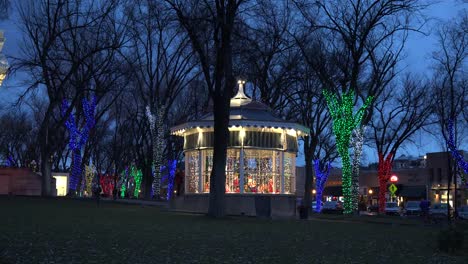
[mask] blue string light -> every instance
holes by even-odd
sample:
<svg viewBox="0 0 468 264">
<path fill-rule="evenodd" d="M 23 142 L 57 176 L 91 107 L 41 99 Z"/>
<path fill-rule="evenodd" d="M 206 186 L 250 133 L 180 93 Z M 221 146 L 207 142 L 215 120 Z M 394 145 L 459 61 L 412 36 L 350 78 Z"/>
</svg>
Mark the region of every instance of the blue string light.
<svg viewBox="0 0 468 264">
<path fill-rule="evenodd" d="M 330 173 L 331 167 L 331 163 L 329 162 L 327 163 L 325 172 L 320 169 L 320 163 L 319 159 L 316 159 L 314 163 L 316 178 L 316 206 L 315 211 L 320 213 L 321 209 L 322 197 L 324 187 Z"/>
<path fill-rule="evenodd" d="M 170 200 L 172 196 L 174 188 L 174 183 L 175 173 L 177 162 L 177 160 L 171 160 L 173 161 L 169 161 L 169 171 L 167 189 L 167 200 Z"/>
<path fill-rule="evenodd" d="M 453 157 L 456 161 L 458 164 L 460 168 L 462 168 L 465 174 L 468 174 L 468 162 L 464 160 L 464 158 L 457 149 L 455 144 L 454 127 L 453 121 L 454 120 L 450 119 L 448 125 L 449 138 L 447 143 Z M 467 182 L 463 174 L 461 174 L 461 178 L 463 182 Z"/>
<path fill-rule="evenodd" d="M 72 172 L 69 181 L 69 188 L 71 192 L 75 192 L 77 188 L 82 169 L 81 168 L 81 150 L 88 140 L 89 134 L 91 130 L 95 124 L 95 119 L 94 115 L 97 101 L 95 96 L 93 96 L 90 103 L 85 99 L 82 100 L 82 104 L 85 118 L 85 124 L 81 132 L 78 128 L 73 113 L 70 113 L 65 123 L 66 126 L 69 132 L 69 148 L 73 153 L 73 163 Z M 65 117 L 68 110 L 70 106 L 68 101 L 65 98 L 62 102 L 62 116 Z"/>
</svg>

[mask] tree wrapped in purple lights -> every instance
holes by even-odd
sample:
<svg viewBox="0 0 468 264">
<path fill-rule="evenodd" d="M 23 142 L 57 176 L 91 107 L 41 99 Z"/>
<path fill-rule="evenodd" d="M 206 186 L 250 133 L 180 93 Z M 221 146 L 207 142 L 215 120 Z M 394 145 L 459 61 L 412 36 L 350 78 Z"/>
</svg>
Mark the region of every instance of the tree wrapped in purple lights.
<svg viewBox="0 0 468 264">
<path fill-rule="evenodd" d="M 450 119 L 448 125 L 448 130 L 449 136 L 447 144 L 450 150 L 453 157 L 456 161 L 458 164 L 460 168 L 462 168 L 465 174 L 468 174 L 468 162 L 464 160 L 464 158 L 457 149 L 456 146 L 455 142 L 454 129 L 453 119 Z M 462 182 L 466 183 L 466 179 L 464 175 L 460 174 L 461 176 Z"/>
<path fill-rule="evenodd" d="M 73 158 L 73 164 L 70 178 L 69 183 L 69 192 L 73 194 L 76 192 L 82 171 L 81 149 L 86 143 L 88 139 L 90 131 L 94 127 L 95 123 L 95 117 L 94 117 L 96 105 L 96 98 L 94 95 L 90 101 L 83 99 L 82 104 L 85 120 L 84 127 L 80 130 L 77 125 L 74 116 L 71 112 L 66 120 L 65 124 L 69 132 L 69 148 L 72 152 Z M 68 100 L 64 99 L 62 103 L 62 115 L 66 116 L 70 106 Z"/>
<path fill-rule="evenodd" d="M 331 168 L 331 164 L 329 161 L 326 165 L 326 168 L 323 172 L 320 168 L 320 163 L 319 159 L 316 159 L 314 164 L 315 168 L 316 180 L 316 206 L 315 210 L 316 212 L 320 212 L 321 211 L 322 201 L 322 196 L 324 187 L 330 173 Z"/>
</svg>

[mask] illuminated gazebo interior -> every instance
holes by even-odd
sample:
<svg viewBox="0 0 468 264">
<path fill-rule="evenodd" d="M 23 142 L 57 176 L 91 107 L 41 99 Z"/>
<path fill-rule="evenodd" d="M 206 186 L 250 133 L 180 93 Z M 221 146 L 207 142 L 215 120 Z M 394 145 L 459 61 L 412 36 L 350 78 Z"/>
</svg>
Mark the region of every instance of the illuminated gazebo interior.
<svg viewBox="0 0 468 264">
<path fill-rule="evenodd" d="M 298 137 L 306 134 L 310 131 L 303 126 L 296 123 L 283 120 L 274 116 L 266 105 L 255 101 L 246 96 L 243 89 L 244 81 L 239 81 L 239 91 L 231 100 L 229 128 L 230 133 L 229 137 L 226 164 L 226 193 L 241 194 L 295 194 L 295 170 L 296 156 L 298 149 Z M 172 134 L 184 137 L 185 171 L 185 193 L 194 194 L 209 193 L 210 176 L 213 163 L 213 142 L 214 138 L 213 121 L 213 114 L 209 113 L 200 120 L 187 122 L 171 129 Z"/>
</svg>

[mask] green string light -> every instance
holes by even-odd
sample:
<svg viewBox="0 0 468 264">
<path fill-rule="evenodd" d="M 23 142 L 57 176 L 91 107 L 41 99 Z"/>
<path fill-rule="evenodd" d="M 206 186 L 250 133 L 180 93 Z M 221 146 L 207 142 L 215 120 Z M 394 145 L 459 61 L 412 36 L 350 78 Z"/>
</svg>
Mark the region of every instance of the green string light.
<svg viewBox="0 0 468 264">
<path fill-rule="evenodd" d="M 342 161 L 342 184 L 344 199 L 344 213 L 349 214 L 353 213 L 352 184 L 352 169 L 349 152 L 350 141 L 352 132 L 360 123 L 363 117 L 366 108 L 371 104 L 373 97 L 369 95 L 362 107 L 358 110 L 356 114 L 353 115 L 355 95 L 353 90 L 343 94 L 341 98 L 334 94 L 324 89 L 323 93 L 326 99 L 331 116 L 333 120 L 333 131 L 335 135 L 338 153 Z"/>
<path fill-rule="evenodd" d="M 134 197 L 138 198 L 139 196 L 141 184 L 142 177 L 142 173 L 140 169 L 139 171 L 135 166 L 132 166 L 131 169 L 131 177 L 133 177 L 135 186 L 134 191 Z"/>
</svg>

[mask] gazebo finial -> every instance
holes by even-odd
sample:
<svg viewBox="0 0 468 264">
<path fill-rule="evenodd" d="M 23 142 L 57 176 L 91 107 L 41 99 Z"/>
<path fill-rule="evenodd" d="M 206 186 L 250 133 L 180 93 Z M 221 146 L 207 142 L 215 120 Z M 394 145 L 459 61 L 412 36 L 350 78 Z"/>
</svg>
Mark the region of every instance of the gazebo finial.
<svg viewBox="0 0 468 264">
<path fill-rule="evenodd" d="M 238 97 L 239 95 L 243 95 L 243 97 L 247 97 L 246 96 L 244 92 L 244 87 L 245 81 L 240 79 L 238 81 L 239 88 L 238 89 L 238 94 L 234 97 Z"/>
<path fill-rule="evenodd" d="M 244 92 L 244 87 L 245 81 L 239 79 L 237 83 L 238 83 L 239 86 L 237 94 L 231 99 L 231 106 L 241 106 L 249 103 L 252 101 L 249 97 L 248 98 Z"/>
</svg>

